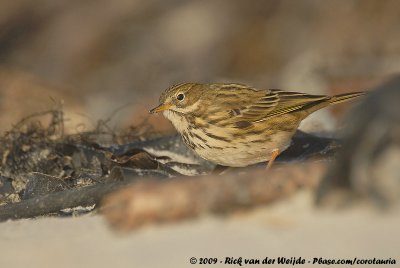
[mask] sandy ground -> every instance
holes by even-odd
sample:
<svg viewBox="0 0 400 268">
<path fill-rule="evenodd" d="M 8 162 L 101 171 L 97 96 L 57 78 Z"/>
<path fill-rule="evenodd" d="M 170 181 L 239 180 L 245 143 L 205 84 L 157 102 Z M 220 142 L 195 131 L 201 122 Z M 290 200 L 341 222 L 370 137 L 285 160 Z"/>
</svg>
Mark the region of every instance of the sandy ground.
<svg viewBox="0 0 400 268">
<path fill-rule="evenodd" d="M 366 207 L 359 206 L 338 211 L 316 209 L 312 207 L 312 195 L 308 192 L 302 192 L 293 197 L 270 206 L 256 209 L 249 212 L 236 213 L 227 217 L 219 217 L 209 216 L 181 223 L 150 226 L 125 234 L 117 233 L 110 229 L 100 215 L 90 215 L 74 218 L 45 218 L 30 220 L 11 221 L 0 224 L 0 267 L 184 267 L 195 267 L 188 262 L 191 257 L 215 257 L 224 262 L 226 257 L 258 259 L 284 257 L 302 257 L 312 262 L 314 257 L 333 258 L 394 258 L 400 263 L 399 249 L 400 235 L 398 228 L 400 221 L 400 213 L 396 210 L 382 212 Z M 238 267 L 240 266 L 217 263 L 214 267 Z M 279 265 L 279 267 L 287 267 L 291 265 Z M 311 265 L 316 268 L 324 265 Z M 243 265 L 244 267 L 261 265 Z"/>
</svg>

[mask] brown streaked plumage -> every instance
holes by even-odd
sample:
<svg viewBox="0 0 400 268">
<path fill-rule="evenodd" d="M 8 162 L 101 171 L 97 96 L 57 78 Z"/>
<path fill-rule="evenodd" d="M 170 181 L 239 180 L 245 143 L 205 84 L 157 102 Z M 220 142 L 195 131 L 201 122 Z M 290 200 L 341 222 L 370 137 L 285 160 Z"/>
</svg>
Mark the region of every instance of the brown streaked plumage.
<svg viewBox="0 0 400 268">
<path fill-rule="evenodd" d="M 153 113 L 162 112 L 165 117 L 170 120 L 182 137 L 186 144 L 202 157 L 217 164 L 236 167 L 245 166 L 269 160 L 268 168 L 275 158 L 290 145 L 291 139 L 302 120 L 315 111 L 330 105 L 346 101 L 365 94 L 362 92 L 350 93 L 334 96 L 316 95 L 272 89 L 259 90 L 248 86 L 237 84 L 214 84 L 182 83 L 169 88 L 160 96 L 160 105 L 149 112 Z"/>
</svg>

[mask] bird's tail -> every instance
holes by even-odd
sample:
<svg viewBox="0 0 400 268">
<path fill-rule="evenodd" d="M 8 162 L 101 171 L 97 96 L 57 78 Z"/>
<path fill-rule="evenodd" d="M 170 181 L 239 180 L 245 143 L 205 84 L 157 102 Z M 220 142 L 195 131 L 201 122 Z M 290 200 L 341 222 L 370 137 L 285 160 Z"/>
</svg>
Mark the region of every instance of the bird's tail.
<svg viewBox="0 0 400 268">
<path fill-rule="evenodd" d="M 335 104 L 345 102 L 364 95 L 367 93 L 365 92 L 354 92 L 352 93 L 348 93 L 336 95 L 331 97 L 330 101 L 329 99 L 330 104 Z"/>
</svg>

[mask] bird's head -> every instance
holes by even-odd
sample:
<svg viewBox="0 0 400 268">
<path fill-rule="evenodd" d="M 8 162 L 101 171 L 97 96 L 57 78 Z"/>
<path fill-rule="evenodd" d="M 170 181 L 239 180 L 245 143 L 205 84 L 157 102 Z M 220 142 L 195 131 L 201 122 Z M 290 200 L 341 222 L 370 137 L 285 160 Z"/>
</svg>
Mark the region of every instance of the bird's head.
<svg viewBox="0 0 400 268">
<path fill-rule="evenodd" d="M 160 97 L 158 106 L 150 110 L 150 113 L 156 113 L 170 111 L 179 114 L 187 114 L 194 111 L 199 104 L 199 100 L 203 92 L 203 88 L 201 84 L 191 83 L 185 83 L 172 86 L 164 91 Z"/>
</svg>

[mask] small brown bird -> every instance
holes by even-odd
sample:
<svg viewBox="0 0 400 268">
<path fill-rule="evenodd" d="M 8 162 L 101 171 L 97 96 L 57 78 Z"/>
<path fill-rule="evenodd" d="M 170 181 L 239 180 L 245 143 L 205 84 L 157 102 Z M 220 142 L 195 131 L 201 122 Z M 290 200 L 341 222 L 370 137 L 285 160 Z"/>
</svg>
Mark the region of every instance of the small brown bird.
<svg viewBox="0 0 400 268">
<path fill-rule="evenodd" d="M 165 117 L 170 120 L 176 129 L 183 137 L 185 143 L 203 158 L 220 165 L 235 167 L 241 167 L 269 160 L 268 167 L 270 167 L 277 156 L 289 146 L 292 138 L 302 120 L 312 113 L 329 105 L 343 102 L 361 96 L 364 92 L 349 93 L 333 96 L 316 95 L 272 89 L 259 90 L 248 86 L 237 84 L 214 84 L 184 83 L 169 87 L 160 97 L 160 105 L 150 111 L 152 113 L 162 112 Z"/>
</svg>

